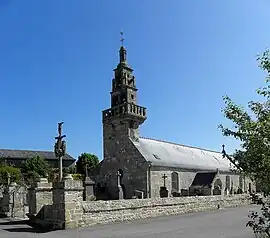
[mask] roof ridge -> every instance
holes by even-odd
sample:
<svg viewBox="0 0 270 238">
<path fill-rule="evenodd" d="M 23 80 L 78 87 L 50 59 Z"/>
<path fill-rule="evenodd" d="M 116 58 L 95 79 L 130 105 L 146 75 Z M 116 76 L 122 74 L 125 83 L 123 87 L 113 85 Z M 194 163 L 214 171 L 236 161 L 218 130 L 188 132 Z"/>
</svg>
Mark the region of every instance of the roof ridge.
<svg viewBox="0 0 270 238">
<path fill-rule="evenodd" d="M 55 153 L 53 151 L 45 150 L 36 150 L 32 149 L 34 150 L 26 149 L 1 149 L 0 147 L 0 151 L 4 150 L 7 151 L 22 151 L 26 152 L 24 151 L 33 152 L 44 152 Z"/>
<path fill-rule="evenodd" d="M 153 138 L 145 137 L 141 136 L 138 138 L 144 139 L 156 141 L 170 144 L 177 145 L 185 147 L 197 149 L 206 151 L 211 152 L 222 154 L 222 152 L 220 152 L 208 149 L 197 147 L 196 146 L 184 145 L 179 143 L 167 141 Z"/>
</svg>

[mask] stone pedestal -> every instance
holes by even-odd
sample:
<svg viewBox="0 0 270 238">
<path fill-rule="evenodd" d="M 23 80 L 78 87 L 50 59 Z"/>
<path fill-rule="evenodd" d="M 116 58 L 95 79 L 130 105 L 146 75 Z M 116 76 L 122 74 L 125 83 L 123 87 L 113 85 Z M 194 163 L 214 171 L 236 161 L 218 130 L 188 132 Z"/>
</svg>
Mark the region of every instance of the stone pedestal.
<svg viewBox="0 0 270 238">
<path fill-rule="evenodd" d="M 119 200 L 122 199 L 124 199 L 124 195 L 122 186 L 120 184 L 118 187 L 118 196 Z"/>
<path fill-rule="evenodd" d="M 92 201 L 94 197 L 94 187 L 95 183 L 90 177 L 86 177 L 84 185 L 85 185 L 84 192 L 85 196 L 84 200 L 87 201 Z"/>
<path fill-rule="evenodd" d="M 59 229 L 78 228 L 82 217 L 83 212 L 82 208 L 83 196 L 83 191 L 84 189 L 81 181 L 72 180 L 72 177 L 65 177 L 63 181 L 59 182 L 53 183 L 53 210 L 52 219 L 54 222 L 54 229 Z"/>
<path fill-rule="evenodd" d="M 52 203 L 52 183 L 49 183 L 47 179 L 48 178 L 41 178 L 40 181 L 37 182 L 32 185 L 28 190 L 29 207 L 29 211 L 28 216 L 30 217 L 39 213 L 39 212 L 45 204 L 46 205 L 51 205 Z"/>
<path fill-rule="evenodd" d="M 160 196 L 161 198 L 168 197 L 168 191 L 166 187 L 160 187 Z"/>
</svg>

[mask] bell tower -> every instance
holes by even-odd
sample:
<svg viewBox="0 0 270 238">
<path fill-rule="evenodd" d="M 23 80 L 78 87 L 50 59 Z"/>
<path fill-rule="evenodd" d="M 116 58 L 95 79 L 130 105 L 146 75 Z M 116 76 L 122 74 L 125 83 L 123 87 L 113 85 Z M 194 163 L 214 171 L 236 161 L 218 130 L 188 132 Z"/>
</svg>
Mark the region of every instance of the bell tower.
<svg viewBox="0 0 270 238">
<path fill-rule="evenodd" d="M 138 90 L 136 86 L 136 80 L 133 74 L 133 69 L 129 65 L 127 61 L 127 51 L 123 44 L 123 33 L 121 33 L 121 38 L 122 44 L 119 51 L 119 62 L 117 66 L 114 70 L 114 78 L 112 79 L 111 100 L 111 107 L 107 109 L 102 112 L 103 126 L 103 138 L 104 154 L 104 158 L 109 157 L 116 152 L 117 144 L 121 143 L 129 139 L 133 140 L 134 142 L 139 141 L 139 126 L 147 119 L 146 112 L 146 108 L 137 104 L 137 94 Z"/>
</svg>

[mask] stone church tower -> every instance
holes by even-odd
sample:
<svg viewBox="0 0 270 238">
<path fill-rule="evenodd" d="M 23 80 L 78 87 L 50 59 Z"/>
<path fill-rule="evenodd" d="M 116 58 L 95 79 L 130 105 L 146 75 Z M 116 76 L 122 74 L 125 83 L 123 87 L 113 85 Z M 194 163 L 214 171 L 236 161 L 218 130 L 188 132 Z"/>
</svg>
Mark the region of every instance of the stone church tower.
<svg viewBox="0 0 270 238">
<path fill-rule="evenodd" d="M 122 45 L 119 51 L 119 62 L 114 72 L 114 77 L 112 80 L 111 101 L 111 107 L 102 112 L 103 126 L 103 150 L 104 154 L 100 172 L 100 176 L 105 184 L 112 199 L 117 198 L 119 189 L 118 184 L 117 171 L 121 172 L 121 185 L 123 188 L 126 198 L 131 197 L 134 189 L 141 189 L 145 190 L 146 185 L 145 176 L 145 160 L 136 148 L 134 144 L 139 144 L 139 127 L 146 119 L 146 108 L 141 106 L 137 105 L 137 93 L 136 80 L 132 73 L 133 69 L 128 65 L 127 58 L 127 52 L 124 46 Z"/>
<path fill-rule="evenodd" d="M 119 57 L 120 61 L 115 70 L 114 68 L 114 77 L 112 81 L 111 102 L 111 108 L 103 111 L 103 137 L 104 155 L 104 159 L 112 157 L 115 152 L 115 144 L 120 142 L 120 140 L 130 138 L 135 142 L 139 140 L 139 127 L 146 119 L 146 108 L 141 106 L 137 105 L 137 93 L 136 82 L 135 78 L 132 73 L 133 69 L 128 65 L 127 60 L 127 50 L 122 45 L 119 51 Z"/>
</svg>

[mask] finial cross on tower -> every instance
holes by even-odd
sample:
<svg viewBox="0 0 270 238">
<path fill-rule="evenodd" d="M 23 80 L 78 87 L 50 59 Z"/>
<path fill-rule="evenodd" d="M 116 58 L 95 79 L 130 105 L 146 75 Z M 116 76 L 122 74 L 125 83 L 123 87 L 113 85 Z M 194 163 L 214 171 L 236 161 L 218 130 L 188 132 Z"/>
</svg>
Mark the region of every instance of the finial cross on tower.
<svg viewBox="0 0 270 238">
<path fill-rule="evenodd" d="M 123 35 L 124 34 L 122 30 L 120 33 L 121 37 L 120 40 L 123 47 L 124 38 Z"/>
</svg>

